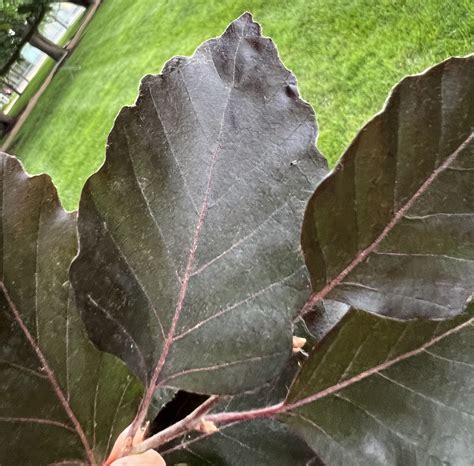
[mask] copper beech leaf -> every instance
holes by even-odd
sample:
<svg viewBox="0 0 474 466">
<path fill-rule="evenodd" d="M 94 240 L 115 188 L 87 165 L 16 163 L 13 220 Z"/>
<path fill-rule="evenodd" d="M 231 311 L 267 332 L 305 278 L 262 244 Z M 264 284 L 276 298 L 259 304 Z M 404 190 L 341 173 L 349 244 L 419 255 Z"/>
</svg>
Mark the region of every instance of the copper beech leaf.
<svg viewBox="0 0 474 466">
<path fill-rule="evenodd" d="M 474 56 L 450 59 L 417 76 L 408 77 L 395 87 L 384 110 L 363 128 L 332 173 L 319 185 L 309 203 L 305 216 L 302 244 L 314 291 L 302 313 L 311 318 L 313 306 L 319 313 L 338 308 L 336 303 L 354 306 L 314 348 L 294 382 L 279 418 L 306 440 L 326 464 L 412 465 L 423 464 L 471 464 L 474 426 L 474 332 L 474 307 L 472 303 L 462 312 L 466 298 L 473 292 L 474 252 L 474 135 Z M 322 312 L 322 299 L 336 300 Z"/>
<path fill-rule="evenodd" d="M 73 294 L 68 281 L 68 270 L 72 259 L 77 252 L 76 213 L 66 213 L 60 205 L 56 190 L 47 175 L 28 177 L 17 160 L 0 152 L 0 198 L 0 395 L 0 462 L 1 466 L 64 464 L 100 464 L 117 435 L 132 419 L 143 390 L 141 385 L 119 359 L 97 350 L 88 339 L 73 300 Z"/>
<path fill-rule="evenodd" d="M 403 321 L 381 316 L 352 308 L 323 340 L 315 348 L 291 387 L 286 403 L 288 411 L 278 417 L 304 439 L 318 454 L 326 465 L 399 465 L 442 464 L 467 465 L 472 463 L 472 447 L 474 438 L 474 303 L 470 303 L 464 312 L 451 319 L 441 320 L 422 319 Z"/>
<path fill-rule="evenodd" d="M 323 298 L 336 300 L 366 310 L 398 318 L 428 317 L 427 318 L 455 316 L 473 290 L 474 262 L 474 55 L 463 58 L 451 58 L 419 75 L 405 78 L 394 88 L 383 111 L 366 124 L 342 157 L 334 172 L 318 186 L 307 207 L 302 234 L 302 245 L 314 292 L 303 313 Z"/>
<path fill-rule="evenodd" d="M 203 43 L 191 58 L 177 57 L 168 62 L 160 75 L 144 77 L 135 106 L 121 110 L 108 141 L 105 165 L 87 181 L 80 200 L 79 221 L 80 252 L 71 269 L 71 279 L 81 313 L 92 340 L 102 349 L 121 357 L 151 389 L 169 387 L 204 393 L 232 394 L 261 385 L 281 371 L 291 352 L 291 319 L 309 297 L 308 278 L 298 243 L 304 208 L 310 194 L 326 173 L 326 162 L 315 149 L 316 125 L 312 108 L 299 98 L 294 76 L 281 64 L 274 43 L 261 35 L 260 26 L 246 13 L 231 24 L 222 36 Z"/>
</svg>

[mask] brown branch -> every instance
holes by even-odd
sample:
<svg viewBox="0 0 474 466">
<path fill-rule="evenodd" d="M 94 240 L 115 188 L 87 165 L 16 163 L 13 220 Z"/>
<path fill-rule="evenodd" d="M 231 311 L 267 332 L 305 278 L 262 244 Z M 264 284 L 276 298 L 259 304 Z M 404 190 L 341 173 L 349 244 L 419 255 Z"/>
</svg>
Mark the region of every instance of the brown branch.
<svg viewBox="0 0 474 466">
<path fill-rule="evenodd" d="M 200 423 L 208 412 L 216 405 L 220 398 L 216 395 L 213 395 L 187 416 L 173 425 L 150 437 L 131 449 L 127 454 L 139 454 L 151 449 L 155 449 L 163 444 L 168 442 L 186 433 L 195 429 Z"/>
<path fill-rule="evenodd" d="M 371 368 L 367 369 L 352 377 L 336 384 L 326 388 L 293 403 L 284 402 L 279 404 L 264 408 L 243 412 L 234 412 L 220 413 L 204 417 L 207 420 L 219 424 L 226 424 L 232 422 L 239 422 L 268 417 L 275 415 L 284 413 L 296 409 L 325 397 L 329 396 L 365 379 L 370 376 L 380 372 L 400 362 L 415 356 L 423 352 L 430 347 L 447 337 L 458 332 L 463 329 L 474 324 L 474 317 L 471 318 L 428 341 L 419 347 Z"/>
<path fill-rule="evenodd" d="M 413 350 L 402 354 L 392 359 L 364 371 L 348 379 L 326 388 L 293 403 L 284 402 L 271 406 L 247 411 L 235 412 L 225 412 L 209 415 L 205 414 L 218 402 L 218 397 L 214 396 L 210 398 L 184 419 L 142 442 L 131 450 L 129 454 L 140 454 L 150 449 L 154 449 L 190 431 L 194 430 L 199 423 L 204 421 L 211 422 L 217 425 L 224 425 L 266 418 L 285 413 L 309 404 L 338 392 L 346 388 L 409 358 L 414 357 L 445 338 L 469 326 L 474 325 L 474 317 L 471 318 L 441 334 Z"/>
</svg>

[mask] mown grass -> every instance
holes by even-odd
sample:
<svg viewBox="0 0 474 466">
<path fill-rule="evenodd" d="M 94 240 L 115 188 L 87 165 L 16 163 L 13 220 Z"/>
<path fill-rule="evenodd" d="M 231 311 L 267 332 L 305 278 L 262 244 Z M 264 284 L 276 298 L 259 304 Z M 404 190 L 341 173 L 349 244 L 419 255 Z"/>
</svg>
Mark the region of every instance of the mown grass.
<svg viewBox="0 0 474 466">
<path fill-rule="evenodd" d="M 333 164 L 361 126 L 381 108 L 391 87 L 405 75 L 420 72 L 427 67 L 452 55 L 463 55 L 471 53 L 474 33 L 472 1 L 419 0 L 407 1 L 337 0 L 142 0 L 138 3 L 127 0 L 104 0 L 78 48 L 44 94 L 19 134 L 12 151 L 21 157 L 30 173 L 45 171 L 52 175 L 67 209 L 76 208 L 83 182 L 103 161 L 106 139 L 115 116 L 122 106 L 134 103 L 140 78 L 147 73 L 158 73 L 166 61 L 174 55 L 188 55 L 205 39 L 220 34 L 229 22 L 246 10 L 251 11 L 262 25 L 266 35 L 272 36 L 278 46 L 283 61 L 297 76 L 303 97 L 314 106 L 320 128 L 318 146 Z"/>
</svg>

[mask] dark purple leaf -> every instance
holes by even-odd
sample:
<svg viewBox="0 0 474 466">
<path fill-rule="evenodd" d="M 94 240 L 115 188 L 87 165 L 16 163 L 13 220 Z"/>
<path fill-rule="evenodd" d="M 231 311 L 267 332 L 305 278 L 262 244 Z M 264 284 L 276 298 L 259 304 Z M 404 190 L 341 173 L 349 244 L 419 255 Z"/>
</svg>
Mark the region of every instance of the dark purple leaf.
<svg viewBox="0 0 474 466">
<path fill-rule="evenodd" d="M 312 109 L 298 97 L 294 76 L 282 65 L 272 40 L 262 37 L 258 26 L 247 13 L 232 23 L 222 36 L 202 44 L 191 58 L 177 57 L 168 62 L 161 75 L 144 77 L 136 105 L 122 110 L 109 137 L 105 164 L 85 185 L 79 208 L 80 252 L 71 269 L 71 278 L 81 312 L 90 336 L 99 347 L 122 358 L 149 387 L 148 397 L 156 385 L 204 393 L 232 394 L 259 386 L 280 372 L 291 352 L 292 319 L 309 295 L 307 275 L 298 244 L 305 201 L 326 172 L 326 163 L 315 149 L 316 126 Z"/>
<path fill-rule="evenodd" d="M 417 76 L 405 78 L 393 91 L 384 110 L 364 127 L 344 155 L 332 174 L 319 185 L 310 201 L 305 215 L 302 244 L 311 277 L 314 293 L 302 312 L 311 330 L 310 318 L 322 316 L 330 307 L 344 312 L 347 305 L 354 306 L 320 343 L 315 346 L 290 390 L 282 420 L 305 439 L 327 464 L 413 465 L 422 464 L 471 464 L 474 437 L 473 304 L 461 315 L 466 298 L 473 292 L 474 260 L 474 56 L 450 59 Z M 422 316 L 427 319 L 402 321 L 370 313 L 405 319 Z M 451 320 L 427 320 L 454 316 Z"/>
<path fill-rule="evenodd" d="M 466 465 L 471 463 L 474 433 L 474 306 L 471 302 L 465 312 L 450 320 L 418 320 L 402 321 L 352 309 L 344 317 L 313 351 L 291 388 L 287 403 L 289 411 L 278 417 L 312 447 L 326 464 L 397 465 L 441 464 Z"/>
<path fill-rule="evenodd" d="M 60 205 L 56 191 L 49 177 L 45 175 L 28 177 L 16 159 L 0 153 L 1 212 L 0 233 L 0 395 L 0 465 L 100 464 L 116 436 L 132 420 L 143 388 L 128 371 L 121 361 L 112 356 L 99 352 L 88 340 L 73 300 L 73 294 L 68 281 L 68 269 L 77 250 L 76 213 L 66 213 Z"/>
<path fill-rule="evenodd" d="M 405 78 L 394 88 L 384 110 L 365 126 L 352 143 L 331 175 L 319 185 L 307 207 L 303 229 L 302 242 L 306 263 L 310 272 L 314 294 L 304 311 L 325 297 L 371 311 L 398 318 L 454 316 L 473 290 L 474 260 L 474 55 L 464 58 L 452 58 L 419 75 Z"/>
</svg>

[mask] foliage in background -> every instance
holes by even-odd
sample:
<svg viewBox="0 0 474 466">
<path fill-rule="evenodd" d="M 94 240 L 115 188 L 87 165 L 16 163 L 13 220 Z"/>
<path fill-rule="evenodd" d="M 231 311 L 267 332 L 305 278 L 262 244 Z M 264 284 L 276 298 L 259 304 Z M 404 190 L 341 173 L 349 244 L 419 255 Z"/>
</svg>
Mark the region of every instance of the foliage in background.
<svg viewBox="0 0 474 466">
<path fill-rule="evenodd" d="M 252 11 L 264 27 L 264 34 L 272 36 L 286 65 L 297 74 L 302 94 L 317 110 L 317 118 L 322 130 L 317 145 L 333 165 L 359 127 L 374 113 L 380 109 L 391 86 L 405 75 L 421 71 L 431 64 L 453 55 L 465 55 L 471 51 L 474 34 L 472 1 L 448 2 L 441 0 L 414 1 L 326 0 L 241 0 L 155 1 L 105 0 L 77 49 L 46 92 L 23 128 L 12 151 L 21 157 L 29 171 L 35 173 L 45 171 L 51 174 L 68 209 L 76 208 L 80 191 L 85 180 L 102 162 L 106 138 L 118 110 L 125 102 L 133 103 L 138 82 L 145 73 L 158 73 L 169 56 L 191 54 L 198 43 L 210 36 L 217 35 L 227 23 L 247 9 Z"/>
<path fill-rule="evenodd" d="M 25 35 L 30 27 L 35 29 L 46 13 L 48 9 L 49 0 L 2 0 L 0 4 L 0 76 L 4 75 L 8 70 L 11 64 L 19 58 L 21 49 L 25 42 Z"/>
</svg>

